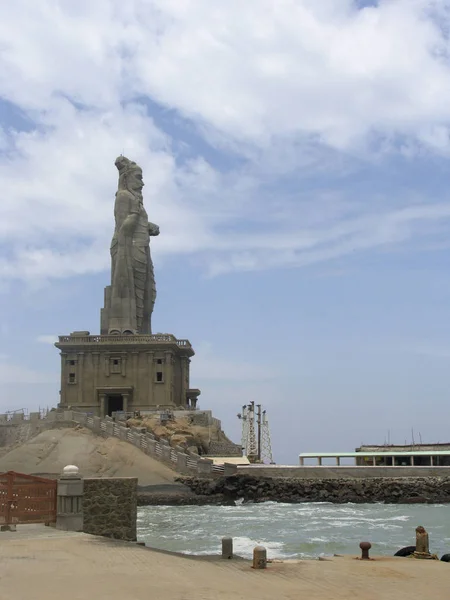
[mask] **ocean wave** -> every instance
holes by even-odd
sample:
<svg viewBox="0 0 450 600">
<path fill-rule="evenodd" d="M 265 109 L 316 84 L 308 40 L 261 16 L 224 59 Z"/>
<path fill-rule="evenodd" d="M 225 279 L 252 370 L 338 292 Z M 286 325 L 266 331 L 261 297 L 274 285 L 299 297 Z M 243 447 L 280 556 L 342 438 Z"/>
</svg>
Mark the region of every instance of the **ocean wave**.
<svg viewBox="0 0 450 600">
<path fill-rule="evenodd" d="M 222 537 L 229 536 L 233 537 L 235 554 L 251 559 L 254 546 L 262 545 L 267 548 L 269 558 L 316 558 L 321 555 L 359 553 L 359 542 L 364 539 L 371 541 L 374 554 L 392 555 L 400 548 L 414 543 L 416 526 L 423 523 L 429 533 L 433 552 L 447 553 L 450 546 L 450 520 L 444 510 L 450 515 L 450 506 L 434 508 L 430 505 L 388 505 L 380 504 L 344 506 L 327 503 L 316 503 L 297 505 L 269 502 L 261 504 L 246 504 L 236 507 L 189 507 L 189 511 L 181 507 L 141 507 L 138 514 L 138 537 L 154 548 L 197 555 L 220 554 Z"/>
</svg>

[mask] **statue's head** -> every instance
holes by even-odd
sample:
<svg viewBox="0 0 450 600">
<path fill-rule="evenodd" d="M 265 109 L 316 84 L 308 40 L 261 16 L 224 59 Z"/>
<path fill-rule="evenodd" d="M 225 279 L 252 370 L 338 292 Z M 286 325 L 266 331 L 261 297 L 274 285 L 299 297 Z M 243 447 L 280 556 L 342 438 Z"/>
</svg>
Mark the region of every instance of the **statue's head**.
<svg viewBox="0 0 450 600">
<path fill-rule="evenodd" d="M 142 170 L 136 163 L 121 155 L 116 159 L 115 164 L 119 172 L 119 190 L 128 190 L 133 193 L 140 193 L 144 185 L 142 174 Z"/>
</svg>

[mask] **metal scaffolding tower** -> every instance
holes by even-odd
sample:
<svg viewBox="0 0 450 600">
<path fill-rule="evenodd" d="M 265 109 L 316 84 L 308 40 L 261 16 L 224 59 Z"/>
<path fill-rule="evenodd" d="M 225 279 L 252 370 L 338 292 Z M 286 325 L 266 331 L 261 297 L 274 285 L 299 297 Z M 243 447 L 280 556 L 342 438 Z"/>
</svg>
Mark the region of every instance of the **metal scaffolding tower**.
<svg viewBox="0 0 450 600">
<path fill-rule="evenodd" d="M 237 415 L 242 421 L 242 434 L 241 443 L 244 453 L 248 458 L 250 462 L 256 463 L 267 462 L 273 465 L 273 459 L 268 419 L 260 404 L 256 405 L 256 411 L 254 400 L 247 405 L 243 405 L 241 413 Z"/>
<path fill-rule="evenodd" d="M 261 462 L 265 463 L 274 464 L 271 445 L 271 440 L 269 427 L 269 423 L 267 417 L 265 409 L 262 414 L 262 426 L 261 430 L 262 432 L 261 455 Z"/>
</svg>

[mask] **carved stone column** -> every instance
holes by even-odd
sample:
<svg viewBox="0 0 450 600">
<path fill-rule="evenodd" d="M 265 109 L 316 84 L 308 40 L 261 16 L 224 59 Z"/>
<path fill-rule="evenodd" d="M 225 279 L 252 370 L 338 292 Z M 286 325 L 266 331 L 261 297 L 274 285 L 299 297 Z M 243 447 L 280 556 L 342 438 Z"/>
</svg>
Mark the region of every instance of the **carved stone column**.
<svg viewBox="0 0 450 600">
<path fill-rule="evenodd" d="M 77 375 L 78 393 L 77 391 L 78 399 L 78 404 L 79 406 L 83 404 L 83 382 L 84 360 L 84 355 L 83 351 L 78 353 Z"/>
<path fill-rule="evenodd" d="M 61 360 L 61 381 L 60 398 L 60 402 L 63 406 L 67 406 L 67 394 L 66 396 L 67 384 L 66 367 L 67 353 L 65 352 L 60 352 Z"/>
<path fill-rule="evenodd" d="M 122 394 L 123 404 L 123 410 L 125 413 L 128 412 L 129 406 L 129 395 L 128 393 L 124 393 Z"/>
<path fill-rule="evenodd" d="M 180 399 L 183 406 L 188 406 L 187 391 L 189 388 L 189 366 L 190 360 L 188 356 L 183 356 L 180 358 L 181 362 L 181 391 L 180 389 L 181 398 Z"/>
<path fill-rule="evenodd" d="M 132 371 L 134 384 L 133 397 L 133 404 L 135 405 L 140 403 L 140 392 L 141 392 L 139 383 L 138 366 L 139 352 L 135 351 L 131 351 L 132 359 Z"/>
<path fill-rule="evenodd" d="M 147 371 L 148 369 L 147 378 L 148 383 L 147 392 L 147 404 L 149 405 L 153 404 L 153 396 L 154 376 L 155 378 L 154 369 L 154 351 L 147 351 Z"/>
<path fill-rule="evenodd" d="M 173 365 L 174 361 L 172 351 L 167 351 L 163 354 L 165 354 L 165 372 L 166 370 L 165 377 L 166 375 L 165 384 L 166 388 L 165 393 L 165 403 L 170 406 L 173 402 Z"/>
</svg>

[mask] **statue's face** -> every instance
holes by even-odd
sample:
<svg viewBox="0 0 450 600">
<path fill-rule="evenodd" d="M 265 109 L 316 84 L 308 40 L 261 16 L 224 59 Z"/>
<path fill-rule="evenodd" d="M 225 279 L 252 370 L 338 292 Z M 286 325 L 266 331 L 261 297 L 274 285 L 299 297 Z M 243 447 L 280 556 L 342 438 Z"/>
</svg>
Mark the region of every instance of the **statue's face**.
<svg viewBox="0 0 450 600">
<path fill-rule="evenodd" d="M 128 185 L 129 189 L 133 191 L 140 192 L 144 185 L 141 169 L 134 169 L 128 175 Z"/>
</svg>

